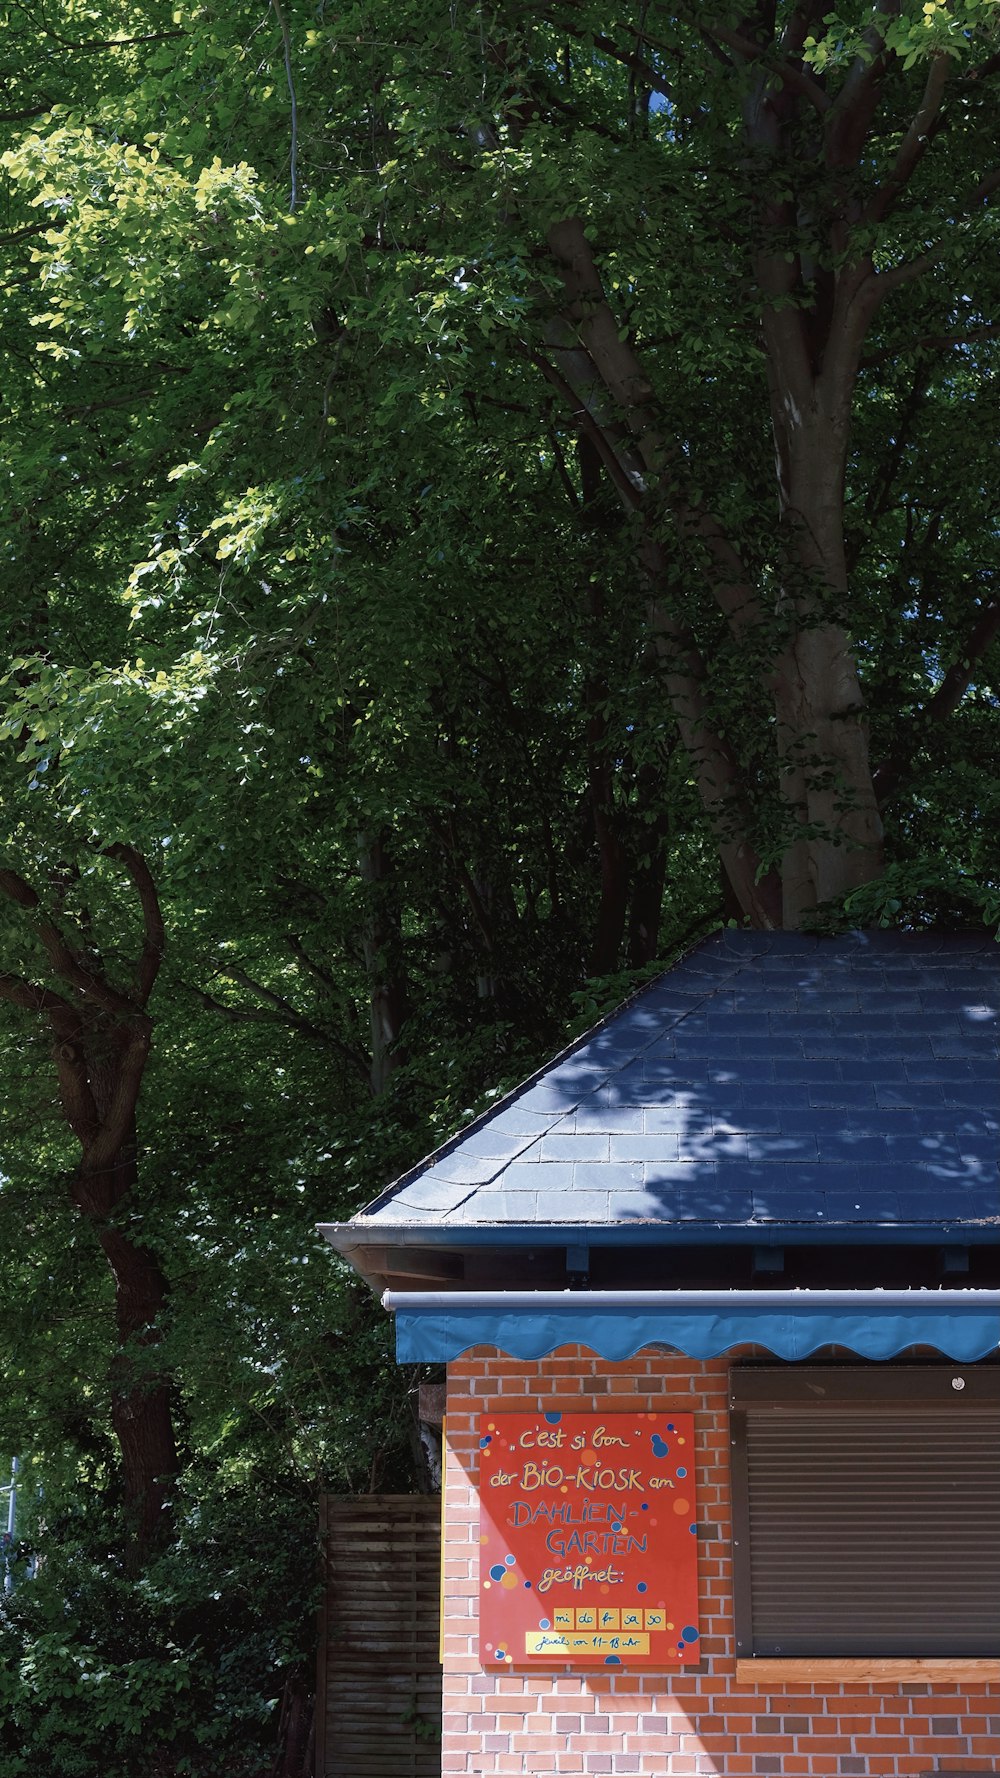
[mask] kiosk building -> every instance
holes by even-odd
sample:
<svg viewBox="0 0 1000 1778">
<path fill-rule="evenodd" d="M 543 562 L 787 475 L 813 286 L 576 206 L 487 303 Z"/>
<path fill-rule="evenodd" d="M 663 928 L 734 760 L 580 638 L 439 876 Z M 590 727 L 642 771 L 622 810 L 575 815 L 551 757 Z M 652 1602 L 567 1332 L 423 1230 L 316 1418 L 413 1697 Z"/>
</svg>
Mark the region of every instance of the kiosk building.
<svg viewBox="0 0 1000 1778">
<path fill-rule="evenodd" d="M 641 1774 L 645 1778 L 898 1778 L 1000 1772 L 1000 954 L 988 935 L 863 933 L 837 938 L 725 931 L 708 940 L 354 1218 L 324 1231 L 395 1313 L 398 1358 L 448 1367 L 443 1562 L 444 1774 Z"/>
</svg>

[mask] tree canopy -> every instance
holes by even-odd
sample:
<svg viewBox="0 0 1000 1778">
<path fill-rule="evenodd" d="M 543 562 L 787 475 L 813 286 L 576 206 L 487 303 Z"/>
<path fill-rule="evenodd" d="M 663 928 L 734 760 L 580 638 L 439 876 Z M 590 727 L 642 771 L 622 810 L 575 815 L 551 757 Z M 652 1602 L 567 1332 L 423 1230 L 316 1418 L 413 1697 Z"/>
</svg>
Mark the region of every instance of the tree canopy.
<svg viewBox="0 0 1000 1778">
<path fill-rule="evenodd" d="M 128 1772 L 139 1746 L 174 1773 L 265 1770 L 277 1699 L 309 1647 L 316 1491 L 414 1486 L 420 1463 L 407 1376 L 395 1373 L 377 1309 L 319 1247 L 314 1221 L 349 1213 L 640 975 L 724 919 L 779 926 L 998 920 L 998 708 L 997 101 L 1000 55 L 997 0 L 687 6 L 581 0 L 458 8 L 433 0 L 309 7 L 33 0 L 7 8 L 2 108 L 3 595 L 9 641 L 0 708 L 0 1009 L 7 1051 L 0 1199 L 8 1255 L 0 1306 L 8 1382 L 0 1423 L 28 1478 L 26 1537 L 46 1557 L 37 1579 L 6 1598 L 0 1623 L 0 1773 Z"/>
</svg>

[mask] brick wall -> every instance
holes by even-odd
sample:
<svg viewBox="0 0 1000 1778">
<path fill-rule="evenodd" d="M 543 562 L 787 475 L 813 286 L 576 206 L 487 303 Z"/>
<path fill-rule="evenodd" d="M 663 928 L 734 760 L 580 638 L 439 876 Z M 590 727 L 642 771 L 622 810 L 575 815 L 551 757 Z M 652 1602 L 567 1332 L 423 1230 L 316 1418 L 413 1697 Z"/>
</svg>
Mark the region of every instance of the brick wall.
<svg viewBox="0 0 1000 1778">
<path fill-rule="evenodd" d="M 924 1772 L 1000 1771 L 1000 1692 L 996 1686 L 850 1683 L 796 1684 L 765 1692 L 736 1682 L 732 1624 L 727 1390 L 728 1360 L 701 1362 L 649 1352 L 619 1364 L 596 1360 L 576 1347 L 536 1362 L 515 1361 L 481 1349 L 450 1365 L 447 1414 L 447 1518 L 444 1549 L 445 1648 L 443 1774 L 486 1775 L 640 1775 L 659 1778 L 912 1778 Z M 622 1409 L 625 1398 L 640 1411 L 689 1410 L 695 1413 L 698 1448 L 698 1518 L 706 1533 L 699 1552 L 703 1660 L 699 1668 L 667 1673 L 586 1671 L 547 1674 L 483 1671 L 478 1661 L 478 1504 L 475 1492 L 479 1414 L 535 1409 L 607 1413 Z"/>
</svg>

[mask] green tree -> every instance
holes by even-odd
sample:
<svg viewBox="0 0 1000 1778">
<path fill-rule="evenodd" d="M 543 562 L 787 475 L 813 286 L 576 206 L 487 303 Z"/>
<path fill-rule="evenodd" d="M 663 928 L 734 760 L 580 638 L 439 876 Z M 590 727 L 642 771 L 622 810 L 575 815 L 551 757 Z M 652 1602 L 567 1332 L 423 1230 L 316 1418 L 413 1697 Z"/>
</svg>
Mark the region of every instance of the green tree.
<svg viewBox="0 0 1000 1778">
<path fill-rule="evenodd" d="M 433 0 L 341 9 L 134 7 L 12 9 L 3 141 L 4 601 L 11 644 L 0 736 L 0 1010 L 11 1074 L 1 1118 L 5 1250 L 0 1326 L 11 1381 L 0 1425 L 44 1491 L 26 1521 L 47 1562 L 4 1606 L 1 1773 L 94 1771 L 257 1771 L 278 1697 L 308 1645 L 316 1490 L 411 1486 L 420 1476 L 411 1406 L 378 1312 L 321 1250 L 312 1225 L 353 1210 L 547 1054 L 565 1030 L 722 917 L 777 923 L 981 918 L 996 913 L 997 693 L 995 308 L 997 9 L 983 0 L 879 8 L 598 6 L 595 0 L 459 11 Z"/>
</svg>

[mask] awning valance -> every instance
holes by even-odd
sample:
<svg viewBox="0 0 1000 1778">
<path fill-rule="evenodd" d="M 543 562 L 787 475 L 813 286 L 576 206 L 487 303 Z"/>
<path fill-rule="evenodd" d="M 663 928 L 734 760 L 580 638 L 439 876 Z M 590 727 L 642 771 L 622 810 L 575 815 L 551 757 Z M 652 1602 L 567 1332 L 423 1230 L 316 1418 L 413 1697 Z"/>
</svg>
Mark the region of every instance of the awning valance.
<svg viewBox="0 0 1000 1778">
<path fill-rule="evenodd" d="M 972 1362 L 1000 1349 L 1000 1290 L 809 1290 L 762 1291 L 386 1292 L 383 1302 L 396 1316 L 397 1359 L 401 1362 L 448 1362 L 475 1346 L 491 1346 L 512 1357 L 535 1360 L 564 1345 L 580 1345 L 607 1360 L 624 1360 L 647 1346 L 665 1347 L 697 1359 L 719 1356 L 732 1348 L 752 1344 L 782 1359 L 803 1359 L 826 1345 L 845 1348 L 863 1358 L 884 1360 L 914 1346 L 928 1347 L 955 1361 Z"/>
</svg>

